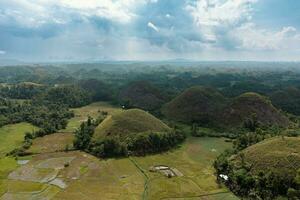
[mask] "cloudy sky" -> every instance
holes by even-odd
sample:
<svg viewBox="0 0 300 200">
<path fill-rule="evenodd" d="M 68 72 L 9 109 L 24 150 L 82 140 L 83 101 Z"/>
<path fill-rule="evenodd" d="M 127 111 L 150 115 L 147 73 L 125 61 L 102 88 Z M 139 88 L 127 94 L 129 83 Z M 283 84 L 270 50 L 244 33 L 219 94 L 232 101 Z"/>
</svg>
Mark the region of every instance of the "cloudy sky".
<svg viewBox="0 0 300 200">
<path fill-rule="evenodd" d="M 94 60 L 157 60 L 180 59 L 203 60 L 239 60 L 300 61 L 300 0 L 295 0 L 0 0 L 0 59 L 15 59 L 27 61 L 71 61 Z"/>
</svg>

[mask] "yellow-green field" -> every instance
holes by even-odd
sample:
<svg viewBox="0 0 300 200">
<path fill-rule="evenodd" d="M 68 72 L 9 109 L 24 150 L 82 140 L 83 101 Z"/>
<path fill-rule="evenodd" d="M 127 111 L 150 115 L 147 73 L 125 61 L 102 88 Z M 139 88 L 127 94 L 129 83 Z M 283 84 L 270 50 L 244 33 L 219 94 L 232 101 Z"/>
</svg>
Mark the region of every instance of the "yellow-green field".
<svg viewBox="0 0 300 200">
<path fill-rule="evenodd" d="M 80 124 L 88 118 L 88 116 L 95 118 L 99 116 L 99 114 L 100 116 L 102 111 L 106 112 L 110 115 L 114 114 L 113 113 L 121 111 L 121 109 L 113 106 L 105 102 L 96 102 L 98 103 L 93 103 L 89 105 L 80 108 L 72 109 L 73 113 L 74 111 L 75 117 L 71 119 L 70 119 L 66 129 L 61 130 L 60 132 L 74 132 L 80 125 Z"/>
<path fill-rule="evenodd" d="M 31 154 L 43 153 L 47 153 L 63 151 L 67 149 L 72 149 L 73 147 L 74 134 L 72 133 L 56 133 L 48 135 L 41 137 L 39 137 L 33 140 L 33 142 L 31 146 L 26 152 L 30 153 Z"/>
<path fill-rule="evenodd" d="M 218 154 L 226 149 L 231 147 L 231 143 L 226 143 L 223 138 L 191 138 L 193 137 L 187 139 L 187 140 L 181 148 L 162 154 L 160 154 L 144 157 L 133 158 L 134 162 L 143 170 L 148 178 L 147 187 L 148 188 L 145 195 L 149 199 L 159 199 L 182 198 L 206 196 L 209 199 L 215 199 L 211 194 L 227 192 L 226 188 L 221 188 L 215 181 L 214 171 L 211 164 Z M 168 178 L 157 173 L 149 172 L 149 167 L 157 165 L 165 165 L 176 169 L 184 175 L 173 178 Z"/>
<path fill-rule="evenodd" d="M 37 128 L 28 123 L 19 123 L 17 124 L 7 125 L 0 128 L 0 157 L 2 157 L 6 155 L 8 153 L 16 148 L 21 146 L 24 139 L 24 136 L 26 132 L 31 132 L 37 130 Z"/>
<path fill-rule="evenodd" d="M 160 154 L 143 157 L 135 157 L 116 159 L 100 160 L 85 153 L 75 152 L 44 153 L 34 156 L 32 160 L 27 164 L 22 166 L 10 173 L 1 190 L 3 195 L 1 199 L 8 199 L 8 197 L 27 199 L 31 189 L 34 199 L 40 199 L 34 196 L 42 191 L 48 191 L 40 197 L 58 200 L 65 200 L 70 199 L 74 200 L 87 199 L 91 200 L 106 199 L 147 199 L 151 200 L 164 199 L 200 199 L 215 200 L 224 199 L 233 200 L 237 199 L 223 187 L 221 187 L 216 183 L 213 169 L 211 165 L 215 157 L 226 148 L 230 148 L 231 144 L 225 142 L 224 138 L 188 138 L 186 142 L 179 148 L 172 151 Z M 159 173 L 150 172 L 149 168 L 156 165 L 166 165 L 170 167 L 175 168 L 183 174 L 179 177 L 168 178 Z M 51 185 L 50 180 L 55 178 L 59 178 L 68 186 L 64 189 Z M 20 190 L 11 188 L 16 187 L 26 181 L 26 196 L 22 196 Z M 64 167 L 64 163 L 69 163 L 69 166 Z M 12 169 L 16 166 L 12 163 Z"/>
</svg>

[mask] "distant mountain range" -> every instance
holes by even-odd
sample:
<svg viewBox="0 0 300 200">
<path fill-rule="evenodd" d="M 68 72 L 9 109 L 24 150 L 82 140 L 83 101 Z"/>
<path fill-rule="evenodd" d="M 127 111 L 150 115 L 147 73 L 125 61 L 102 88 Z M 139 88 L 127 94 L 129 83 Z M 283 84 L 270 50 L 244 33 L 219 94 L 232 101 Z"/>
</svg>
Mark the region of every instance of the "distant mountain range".
<svg viewBox="0 0 300 200">
<path fill-rule="evenodd" d="M 20 65 L 25 64 L 27 63 L 14 59 L 0 59 L 0 66 L 15 65 Z"/>
</svg>

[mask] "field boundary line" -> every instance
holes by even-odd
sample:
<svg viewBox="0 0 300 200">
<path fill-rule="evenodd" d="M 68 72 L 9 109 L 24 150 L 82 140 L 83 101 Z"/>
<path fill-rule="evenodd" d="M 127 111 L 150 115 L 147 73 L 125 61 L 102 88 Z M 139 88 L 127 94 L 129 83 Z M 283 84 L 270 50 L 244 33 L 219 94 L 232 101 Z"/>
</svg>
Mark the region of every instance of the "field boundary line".
<svg viewBox="0 0 300 200">
<path fill-rule="evenodd" d="M 129 159 L 134 165 L 143 175 L 145 177 L 144 190 L 144 191 L 142 195 L 142 199 L 144 200 L 148 199 L 145 197 L 147 197 L 148 187 L 149 180 L 149 176 L 145 173 L 144 168 L 143 170 L 136 161 L 130 157 L 129 158 Z"/>
<path fill-rule="evenodd" d="M 164 197 L 160 198 L 160 200 L 167 199 L 171 199 L 169 198 L 174 199 L 179 199 L 192 198 L 203 197 L 216 195 L 221 194 L 232 193 L 229 191 L 225 191 L 223 192 L 219 192 L 206 194 L 198 195 L 191 196 L 177 197 Z"/>
</svg>

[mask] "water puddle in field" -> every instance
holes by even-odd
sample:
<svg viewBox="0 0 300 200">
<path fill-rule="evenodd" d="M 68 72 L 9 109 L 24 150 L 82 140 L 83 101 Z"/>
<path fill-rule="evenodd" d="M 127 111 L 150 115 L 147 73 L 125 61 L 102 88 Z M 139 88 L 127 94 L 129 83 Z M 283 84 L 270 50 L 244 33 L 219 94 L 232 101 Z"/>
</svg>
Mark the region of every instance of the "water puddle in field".
<svg viewBox="0 0 300 200">
<path fill-rule="evenodd" d="M 56 178 L 50 182 L 49 183 L 49 184 L 57 186 L 62 189 L 65 189 L 67 186 L 65 182 L 61 179 L 57 178 Z"/>
</svg>

